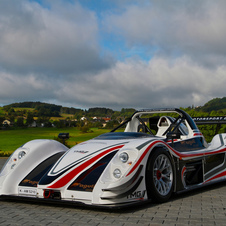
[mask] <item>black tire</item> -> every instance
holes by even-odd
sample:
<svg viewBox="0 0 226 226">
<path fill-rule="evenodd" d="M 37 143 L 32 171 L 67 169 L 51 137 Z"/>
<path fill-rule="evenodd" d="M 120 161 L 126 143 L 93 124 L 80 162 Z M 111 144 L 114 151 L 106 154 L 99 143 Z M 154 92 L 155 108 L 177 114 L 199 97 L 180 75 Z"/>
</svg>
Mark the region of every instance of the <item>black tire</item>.
<svg viewBox="0 0 226 226">
<path fill-rule="evenodd" d="M 174 178 L 174 174 L 173 163 L 171 157 L 167 151 L 163 149 L 156 149 L 153 154 L 150 155 L 147 163 L 146 172 L 146 186 L 147 190 L 148 198 L 152 199 L 155 202 L 160 203 L 165 202 L 169 199 L 172 194 L 173 190 Z"/>
</svg>

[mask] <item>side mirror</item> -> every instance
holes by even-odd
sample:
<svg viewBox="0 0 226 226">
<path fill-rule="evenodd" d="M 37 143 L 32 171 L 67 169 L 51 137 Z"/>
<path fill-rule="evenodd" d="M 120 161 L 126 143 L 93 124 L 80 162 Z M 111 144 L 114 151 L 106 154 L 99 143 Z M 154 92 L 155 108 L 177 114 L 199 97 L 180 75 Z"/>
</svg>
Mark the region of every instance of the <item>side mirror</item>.
<svg viewBox="0 0 226 226">
<path fill-rule="evenodd" d="M 58 136 L 58 138 L 63 139 L 69 139 L 69 133 L 59 133 Z"/>
<path fill-rule="evenodd" d="M 181 134 L 177 132 L 169 132 L 167 135 L 167 140 L 170 140 L 171 138 L 172 142 L 172 147 L 174 147 L 174 139 L 180 139 L 180 136 Z"/>
<path fill-rule="evenodd" d="M 177 132 L 172 132 L 174 133 L 170 132 L 168 133 L 167 134 L 167 139 L 173 139 L 171 140 L 176 139 L 180 139 L 180 136 L 181 134 Z"/>
<path fill-rule="evenodd" d="M 63 144 L 65 144 L 65 142 L 68 138 L 69 140 L 69 133 L 60 133 L 58 134 L 58 138 L 59 138 L 63 140 Z"/>
</svg>

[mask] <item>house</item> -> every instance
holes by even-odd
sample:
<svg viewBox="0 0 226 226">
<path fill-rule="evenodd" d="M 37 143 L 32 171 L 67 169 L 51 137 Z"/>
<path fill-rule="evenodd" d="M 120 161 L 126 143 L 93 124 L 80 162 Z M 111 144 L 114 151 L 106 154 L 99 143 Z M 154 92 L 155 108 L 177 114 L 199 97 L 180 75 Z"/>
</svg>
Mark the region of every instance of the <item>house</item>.
<svg viewBox="0 0 226 226">
<path fill-rule="evenodd" d="M 11 122 L 8 120 L 4 120 L 2 124 L 4 125 L 2 126 L 10 126 Z"/>
<path fill-rule="evenodd" d="M 105 117 L 101 118 L 105 121 L 106 124 L 108 122 L 112 119 L 110 118 L 103 118 Z"/>
<path fill-rule="evenodd" d="M 34 121 L 28 126 L 31 127 L 37 127 L 37 125 L 36 121 Z"/>
</svg>

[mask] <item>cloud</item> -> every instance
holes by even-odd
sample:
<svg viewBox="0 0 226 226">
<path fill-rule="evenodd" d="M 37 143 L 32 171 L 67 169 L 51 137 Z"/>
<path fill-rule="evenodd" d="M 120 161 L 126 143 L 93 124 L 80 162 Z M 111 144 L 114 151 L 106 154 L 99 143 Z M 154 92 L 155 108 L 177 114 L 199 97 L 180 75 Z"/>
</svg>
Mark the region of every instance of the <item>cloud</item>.
<svg viewBox="0 0 226 226">
<path fill-rule="evenodd" d="M 84 7 L 81 1 L 54 1 L 44 0 L 41 5 L 35 1 L 21 0 L 1 0 L 0 5 L 0 104 L 7 104 L 20 101 L 44 101 L 68 106 L 88 108 L 93 107 L 109 107 L 115 109 L 119 109 L 127 107 L 140 108 L 171 107 L 185 107 L 193 105 L 202 105 L 212 98 L 225 96 L 224 87 L 226 80 L 226 48 L 224 41 L 226 36 L 225 15 L 224 11 L 226 4 L 223 0 L 212 1 L 208 0 L 187 1 L 171 0 L 166 2 L 154 0 L 130 1 L 114 1 L 114 9 L 111 13 L 106 4 L 98 13 L 88 7 L 89 0 Z M 124 57 L 117 57 L 117 53 Z"/>
<path fill-rule="evenodd" d="M 128 7 L 121 13 L 117 14 L 107 14 L 105 20 L 105 25 L 109 32 L 117 33 L 118 35 L 123 36 L 129 49 L 134 46 L 145 46 L 149 51 L 155 48 L 156 54 L 173 57 L 180 57 L 184 55 L 188 55 L 201 64 L 212 66 L 221 65 L 225 63 L 226 48 L 225 44 L 226 30 L 225 22 L 226 18 L 225 10 L 226 6 L 226 2 L 221 0 L 213 1 L 206 1 L 202 0 L 194 1 L 182 1 L 178 0 L 162 1 L 154 0 L 149 2 L 149 4 L 135 4 Z"/>
<path fill-rule="evenodd" d="M 179 106 L 186 107 L 194 105 L 200 105 L 219 94 L 224 95 L 224 85 L 226 81 L 225 73 L 226 67 L 219 67 L 215 70 L 203 67 L 197 64 L 195 64 L 187 58 L 182 58 L 170 63 L 169 59 L 156 57 L 148 62 L 129 60 L 125 62 L 118 62 L 114 67 L 107 69 L 96 75 L 77 82 L 66 82 L 61 89 L 61 101 L 65 101 L 71 102 L 75 101 L 81 105 L 85 104 L 89 106 L 106 106 L 111 107 L 113 106 L 118 109 L 123 106 L 126 107 L 143 108 L 166 107 L 181 107 Z M 77 92 L 72 92 L 74 88 Z M 217 90 L 214 88 L 217 86 Z"/>
<path fill-rule="evenodd" d="M 79 74 L 89 70 L 93 71 L 97 71 L 108 66 L 109 62 L 100 58 L 99 53 L 97 20 L 93 12 L 84 9 L 78 4 L 65 3 L 58 1 L 46 8 L 35 2 L 23 1 L 6 1 L 2 0 L 0 4 L 0 65 L 9 71 L 13 71 L 19 73 L 32 73 L 30 72 L 44 73 L 47 75 L 60 75 L 64 76 L 77 73 Z"/>
</svg>

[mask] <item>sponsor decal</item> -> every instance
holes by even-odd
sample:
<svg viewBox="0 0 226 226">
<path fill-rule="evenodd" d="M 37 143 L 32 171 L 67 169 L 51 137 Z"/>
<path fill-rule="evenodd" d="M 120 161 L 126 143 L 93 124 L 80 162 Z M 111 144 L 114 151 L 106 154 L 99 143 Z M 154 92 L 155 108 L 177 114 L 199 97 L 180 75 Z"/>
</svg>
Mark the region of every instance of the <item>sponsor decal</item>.
<svg viewBox="0 0 226 226">
<path fill-rule="evenodd" d="M 84 154 L 89 152 L 90 151 L 80 150 L 74 150 L 74 153 L 79 153 Z"/>
<path fill-rule="evenodd" d="M 37 187 L 38 181 L 33 181 L 28 179 L 24 179 L 21 183 L 25 183 L 27 187 L 28 186 L 30 186 L 28 185 L 35 187 Z M 21 184 L 20 183 L 20 185 L 21 185 Z M 23 186 L 23 185 L 22 184 L 22 186 Z"/>
<path fill-rule="evenodd" d="M 90 185 L 86 184 L 79 183 L 75 183 L 70 186 L 74 188 L 78 187 L 86 191 L 92 191 L 95 185 L 95 184 Z"/>
<path fill-rule="evenodd" d="M 144 191 L 136 191 L 127 196 L 127 199 L 135 199 L 140 198 L 138 199 L 144 198 L 146 191 L 147 190 L 142 190 Z"/>
<path fill-rule="evenodd" d="M 196 139 L 189 139 L 191 140 L 187 140 L 181 141 L 182 146 L 183 145 L 190 145 L 191 146 L 196 143 L 195 140 Z"/>
</svg>

